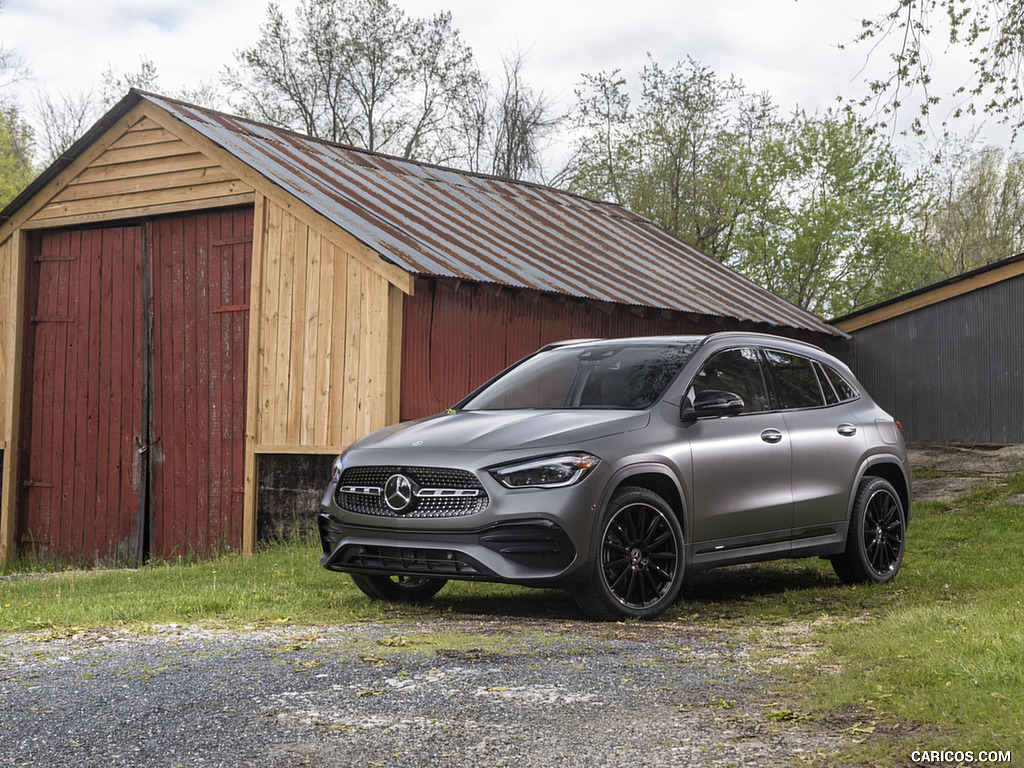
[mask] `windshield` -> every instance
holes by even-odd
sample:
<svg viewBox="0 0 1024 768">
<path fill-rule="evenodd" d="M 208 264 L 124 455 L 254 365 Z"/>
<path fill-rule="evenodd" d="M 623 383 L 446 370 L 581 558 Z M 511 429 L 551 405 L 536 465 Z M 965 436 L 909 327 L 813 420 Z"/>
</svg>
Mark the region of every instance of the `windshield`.
<svg viewBox="0 0 1024 768">
<path fill-rule="evenodd" d="M 696 349 L 695 343 L 602 345 L 564 347 L 542 352 L 505 373 L 463 404 L 463 410 L 599 408 L 612 409 L 647 409 L 658 399 Z"/>
</svg>

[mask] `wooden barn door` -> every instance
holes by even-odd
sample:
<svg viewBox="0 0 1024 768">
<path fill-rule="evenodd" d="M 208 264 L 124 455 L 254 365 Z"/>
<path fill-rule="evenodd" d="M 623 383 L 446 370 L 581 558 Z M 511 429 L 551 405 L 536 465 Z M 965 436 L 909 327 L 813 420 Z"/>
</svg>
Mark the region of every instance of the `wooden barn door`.
<svg viewBox="0 0 1024 768">
<path fill-rule="evenodd" d="M 210 553 L 222 547 L 237 548 L 241 543 L 249 276 L 251 272 L 252 209 L 177 215 L 132 226 L 45 232 L 33 236 L 27 300 L 26 378 L 22 430 L 22 541 L 42 555 L 111 562 Z"/>
<path fill-rule="evenodd" d="M 26 392 L 22 417 L 22 531 L 24 544 L 46 558 L 57 556 L 74 559 L 137 560 L 140 541 L 139 518 L 143 472 L 134 440 L 142 428 L 142 308 L 141 233 L 137 226 L 48 232 L 33 236 L 29 250 L 30 265 L 27 297 Z"/>
<path fill-rule="evenodd" d="M 150 554 L 161 557 L 210 553 L 222 548 L 239 548 L 242 538 L 249 290 L 251 269 L 253 211 L 249 209 L 173 217 L 153 221 L 148 239 L 153 275 L 153 317 L 151 370 L 153 386 L 150 432 Z"/>
</svg>

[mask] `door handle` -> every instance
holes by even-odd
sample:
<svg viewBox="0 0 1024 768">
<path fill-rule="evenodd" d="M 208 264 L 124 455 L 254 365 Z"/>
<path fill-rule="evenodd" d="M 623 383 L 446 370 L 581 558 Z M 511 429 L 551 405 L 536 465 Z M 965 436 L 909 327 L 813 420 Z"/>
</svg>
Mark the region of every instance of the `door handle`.
<svg viewBox="0 0 1024 768">
<path fill-rule="evenodd" d="M 763 441 L 770 444 L 776 444 L 781 442 L 783 435 L 778 429 L 769 428 L 761 432 L 760 436 Z"/>
<path fill-rule="evenodd" d="M 837 428 L 837 432 L 842 436 L 847 437 L 851 437 L 855 435 L 858 429 L 853 425 L 848 423 L 843 423 L 845 424 L 840 424 Z"/>
</svg>

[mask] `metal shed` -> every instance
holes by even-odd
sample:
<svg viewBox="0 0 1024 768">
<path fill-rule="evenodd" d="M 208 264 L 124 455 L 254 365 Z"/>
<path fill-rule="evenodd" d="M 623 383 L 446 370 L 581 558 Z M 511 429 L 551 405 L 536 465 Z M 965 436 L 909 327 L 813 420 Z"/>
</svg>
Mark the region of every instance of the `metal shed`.
<svg viewBox="0 0 1024 768">
<path fill-rule="evenodd" d="M 433 413 L 540 344 L 563 338 L 755 328 L 821 341 L 838 333 L 821 319 L 773 296 L 626 209 L 547 188 L 395 159 L 330 143 L 134 90 L 0 214 L 0 468 L 0 559 L 19 549 L 78 560 L 119 561 L 253 548 L 277 498 L 314 498 L 321 483 L 320 468 L 355 438 L 387 423 Z"/>
<path fill-rule="evenodd" d="M 903 423 L 909 442 L 988 444 L 1024 444 L 1024 253 L 834 320 L 834 325 L 852 335 L 848 342 L 838 342 L 838 354 L 845 358 L 873 397 Z"/>
</svg>

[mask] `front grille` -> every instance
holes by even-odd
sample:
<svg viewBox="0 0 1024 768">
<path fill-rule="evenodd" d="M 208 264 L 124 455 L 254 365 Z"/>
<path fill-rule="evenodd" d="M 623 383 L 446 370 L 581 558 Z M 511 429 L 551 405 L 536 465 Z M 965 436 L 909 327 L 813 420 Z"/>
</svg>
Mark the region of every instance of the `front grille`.
<svg viewBox="0 0 1024 768">
<path fill-rule="evenodd" d="M 431 467 L 361 466 L 346 468 L 338 482 L 335 493 L 335 501 L 340 508 L 353 513 L 386 517 L 439 518 L 456 517 L 474 514 L 487 508 L 489 499 L 482 485 L 474 474 L 465 470 Z M 385 484 L 394 475 L 403 475 L 411 481 L 415 493 L 407 508 L 397 511 L 388 505 L 385 499 Z"/>
</svg>

